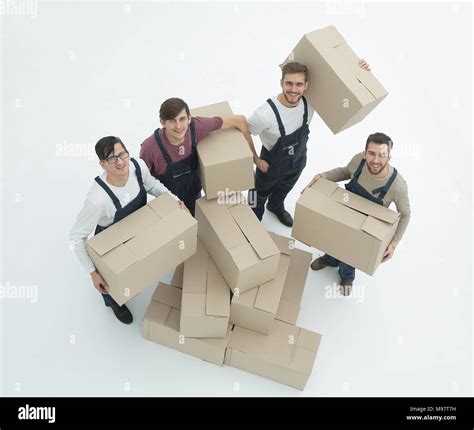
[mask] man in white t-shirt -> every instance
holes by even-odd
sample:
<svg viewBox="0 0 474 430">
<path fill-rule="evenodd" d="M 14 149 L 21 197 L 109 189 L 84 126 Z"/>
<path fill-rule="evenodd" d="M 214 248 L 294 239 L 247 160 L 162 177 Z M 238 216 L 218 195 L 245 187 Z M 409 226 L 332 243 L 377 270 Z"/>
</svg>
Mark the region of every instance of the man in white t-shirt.
<svg viewBox="0 0 474 430">
<path fill-rule="evenodd" d="M 73 241 L 77 257 L 84 268 L 91 276 L 93 285 L 102 295 L 106 306 L 111 307 L 117 318 L 125 324 L 130 324 L 133 320 L 132 314 L 125 305 L 119 306 L 108 293 L 109 287 L 95 267 L 86 250 L 85 243 L 91 233 L 97 234 L 147 204 L 147 193 L 154 196 L 158 196 L 169 191 L 162 183 L 151 175 L 145 162 L 131 158 L 122 141 L 118 137 L 108 136 L 97 141 L 95 149 L 100 165 L 104 170 L 101 176 L 96 177 L 94 182 L 86 197 L 84 204 L 70 233 L 70 240 Z M 184 204 L 174 195 L 170 193 L 183 210 L 187 210 Z M 132 162 L 131 170 L 128 162 Z"/>
<path fill-rule="evenodd" d="M 282 77 L 280 83 L 282 91 L 279 95 L 268 99 L 248 120 L 249 130 L 252 135 L 259 135 L 262 142 L 261 157 L 254 159 L 257 166 L 255 177 L 255 188 L 249 192 L 248 200 L 256 216 L 261 220 L 263 216 L 267 200 L 267 209 L 278 217 L 281 223 L 290 227 L 293 223 L 293 217 L 285 210 L 284 200 L 299 178 L 306 164 L 306 146 L 309 135 L 309 125 L 315 111 L 307 102 L 303 95 L 308 86 L 306 65 L 296 62 L 289 62 L 282 66 Z M 370 70 L 367 64 L 362 58 L 359 62 L 360 67 Z"/>
</svg>

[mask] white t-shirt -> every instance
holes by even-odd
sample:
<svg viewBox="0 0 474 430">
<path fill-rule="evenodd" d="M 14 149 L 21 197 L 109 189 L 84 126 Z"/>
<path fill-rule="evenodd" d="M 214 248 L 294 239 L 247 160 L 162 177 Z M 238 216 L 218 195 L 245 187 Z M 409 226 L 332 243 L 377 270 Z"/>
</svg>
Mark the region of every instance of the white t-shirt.
<svg viewBox="0 0 474 430">
<path fill-rule="evenodd" d="M 266 149 L 270 151 L 276 143 L 280 137 L 280 133 L 276 116 L 268 102 L 263 103 L 248 120 L 249 131 L 253 135 L 259 135 L 262 142 Z M 276 106 L 284 126 L 286 135 L 290 134 L 301 127 L 303 123 L 304 103 L 301 98 L 296 107 L 288 108 L 278 101 L 277 96 L 270 98 Z M 314 112 L 312 107 L 308 102 L 308 124 L 311 122 Z"/>
<path fill-rule="evenodd" d="M 86 197 L 84 204 L 70 233 L 70 239 L 74 244 L 76 255 L 86 271 L 90 273 L 96 269 L 85 248 L 85 243 L 90 234 L 94 232 L 97 225 L 106 227 L 112 224 L 116 213 L 116 209 L 111 198 L 101 186 L 94 180 L 93 184 Z M 107 172 L 103 172 L 100 177 L 120 201 L 121 206 L 124 207 L 138 195 L 139 191 L 139 187 L 134 164 L 129 160 L 129 177 L 127 183 L 122 187 L 117 187 L 110 184 L 106 181 Z M 142 159 L 138 159 L 137 161 L 141 169 L 143 184 L 146 192 L 154 196 L 158 196 L 169 191 L 162 183 L 151 175 L 148 168 Z M 170 194 L 177 202 L 180 199 L 171 193 Z"/>
</svg>

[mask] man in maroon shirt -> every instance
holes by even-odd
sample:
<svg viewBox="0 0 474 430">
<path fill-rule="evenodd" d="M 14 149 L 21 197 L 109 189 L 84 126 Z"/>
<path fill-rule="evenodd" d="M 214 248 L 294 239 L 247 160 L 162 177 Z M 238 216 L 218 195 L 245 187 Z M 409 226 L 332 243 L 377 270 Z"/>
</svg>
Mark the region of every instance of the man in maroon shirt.
<svg viewBox="0 0 474 430">
<path fill-rule="evenodd" d="M 200 197 L 202 189 L 197 170 L 198 165 L 196 147 L 199 142 L 211 132 L 218 129 L 237 128 L 243 133 L 255 158 L 256 154 L 252 139 L 249 133 L 245 116 L 237 115 L 210 118 L 202 117 L 191 117 L 188 105 L 181 98 L 170 98 L 161 105 L 159 115 L 162 129 L 158 129 L 141 144 L 140 157 L 144 160 L 153 176 L 161 181 L 167 188 L 184 202 L 194 217 L 195 201 Z"/>
</svg>

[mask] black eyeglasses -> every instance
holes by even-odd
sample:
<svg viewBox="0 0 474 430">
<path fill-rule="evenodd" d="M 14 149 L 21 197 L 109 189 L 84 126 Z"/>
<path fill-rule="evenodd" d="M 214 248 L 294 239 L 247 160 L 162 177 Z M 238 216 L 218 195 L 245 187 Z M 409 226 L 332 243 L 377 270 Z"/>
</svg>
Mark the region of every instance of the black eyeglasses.
<svg viewBox="0 0 474 430">
<path fill-rule="evenodd" d="M 126 160 L 129 156 L 129 155 L 128 151 L 123 151 L 117 155 L 111 156 L 107 158 L 104 160 L 102 161 L 105 161 L 110 164 L 113 164 L 117 162 L 119 158 L 122 160 Z"/>
</svg>

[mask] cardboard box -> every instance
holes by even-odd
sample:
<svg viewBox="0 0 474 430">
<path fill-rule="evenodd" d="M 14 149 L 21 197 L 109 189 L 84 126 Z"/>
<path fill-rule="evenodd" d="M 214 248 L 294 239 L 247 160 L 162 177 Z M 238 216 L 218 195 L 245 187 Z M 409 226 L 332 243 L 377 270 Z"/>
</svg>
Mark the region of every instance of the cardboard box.
<svg viewBox="0 0 474 430">
<path fill-rule="evenodd" d="M 122 305 L 149 286 L 161 276 L 184 261 L 196 252 L 197 232 L 197 221 L 186 211 L 181 209 L 176 201 L 167 194 L 163 194 L 151 201 L 146 205 L 90 239 L 86 243 L 86 249 L 96 268 L 110 287 L 110 294 L 116 302 Z"/>
<path fill-rule="evenodd" d="M 197 150 L 201 182 L 208 200 L 218 197 L 219 193 L 227 193 L 246 190 L 254 188 L 253 155 L 245 138 L 239 130 L 233 129 L 218 130 L 211 133 L 198 143 Z M 190 110 L 193 116 L 209 117 L 234 115 L 228 102 L 223 102 Z"/>
<path fill-rule="evenodd" d="M 321 340 L 321 335 L 282 321 L 275 320 L 268 336 L 235 325 L 232 330 L 230 340 L 225 353 L 225 364 L 275 381 L 298 389 L 303 390 L 311 373 Z"/>
<path fill-rule="evenodd" d="M 184 263 L 182 263 L 178 266 L 177 266 L 173 274 L 172 278 L 170 282 L 170 285 L 180 288 L 182 288 L 183 284 L 184 270 Z"/>
<path fill-rule="evenodd" d="M 198 238 L 197 252 L 184 263 L 184 269 L 182 289 L 183 293 L 181 305 L 180 332 L 187 337 L 226 337 L 230 311 L 230 290 L 225 280 L 215 265 L 201 241 Z"/>
<path fill-rule="evenodd" d="M 165 346 L 222 366 L 223 364 L 226 347 L 230 339 L 231 329 L 231 325 L 228 326 L 225 338 L 202 338 L 198 339 L 185 337 L 179 330 L 180 313 L 180 309 L 182 294 L 182 289 L 160 282 L 146 311 L 143 322 L 143 335 L 147 339 Z"/>
<path fill-rule="evenodd" d="M 308 245 L 316 248 L 370 275 L 374 273 L 381 261 L 385 250 L 392 239 L 399 223 L 400 214 L 353 193 L 341 188 L 335 183 L 321 178 L 310 188 L 306 189 L 297 201 L 296 205 L 292 237 Z"/>
<path fill-rule="evenodd" d="M 304 35 L 286 61 L 297 61 L 307 66 L 309 86 L 304 95 L 334 134 L 338 133 L 361 121 L 386 97 L 388 93 L 371 72 L 360 68 L 358 64 L 359 58 L 348 45 L 342 36 L 334 26 L 329 26 Z"/>
<path fill-rule="evenodd" d="M 250 330 L 265 334 L 269 333 L 275 317 L 295 325 L 300 309 L 300 304 L 309 268 L 312 258 L 312 254 L 294 247 L 295 240 L 270 232 L 271 237 L 277 245 L 281 253 L 277 274 L 274 279 L 241 294 L 232 296 L 230 315 L 231 323 Z"/>
<path fill-rule="evenodd" d="M 220 199 L 208 200 L 204 198 L 197 199 L 195 217 L 198 221 L 198 235 L 234 294 L 239 294 L 273 279 L 277 273 L 280 254 L 279 250 L 267 232 L 246 202 L 240 192 L 220 202 Z"/>
</svg>

